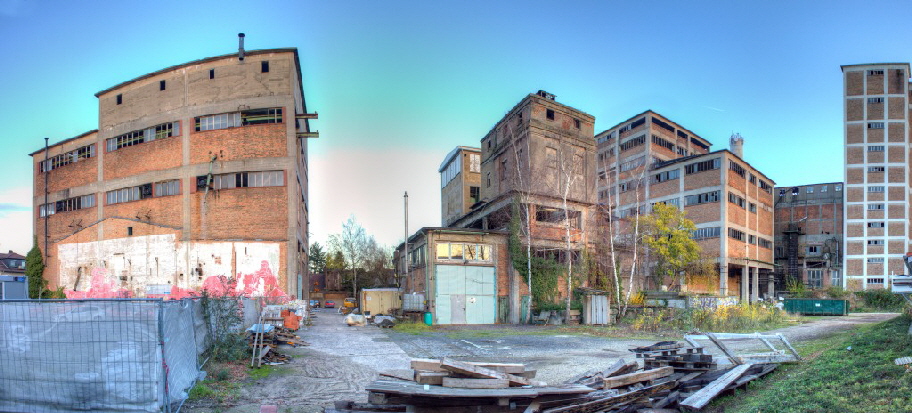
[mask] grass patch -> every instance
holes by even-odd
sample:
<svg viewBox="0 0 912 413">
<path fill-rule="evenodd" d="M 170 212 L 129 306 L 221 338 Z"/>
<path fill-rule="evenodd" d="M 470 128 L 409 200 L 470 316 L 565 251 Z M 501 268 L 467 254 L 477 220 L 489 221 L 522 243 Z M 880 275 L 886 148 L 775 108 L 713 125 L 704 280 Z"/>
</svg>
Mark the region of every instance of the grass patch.
<svg viewBox="0 0 912 413">
<path fill-rule="evenodd" d="M 265 365 L 258 368 L 252 368 L 248 373 L 248 378 L 255 380 L 263 379 L 272 375 L 285 375 L 290 373 L 291 369 L 286 366 L 280 366 Z"/>
<path fill-rule="evenodd" d="M 626 320 L 632 330 L 650 332 L 680 332 L 701 331 L 741 333 L 746 332 L 765 331 L 799 324 L 804 319 L 794 315 L 790 315 L 784 311 L 766 304 L 742 304 L 731 306 L 720 306 L 714 309 L 710 308 L 681 309 L 673 308 L 646 308 L 644 312 Z"/>
<path fill-rule="evenodd" d="M 756 412 L 905 412 L 912 411 L 912 373 L 906 373 L 904 368 L 893 363 L 894 358 L 912 355 L 912 338 L 907 332 L 911 319 L 907 316 L 901 316 L 885 322 L 834 335 L 828 338 L 809 342 L 799 347 L 799 351 L 808 358 L 803 364 L 785 365 L 766 378 L 750 385 L 747 391 L 717 400 L 708 411 L 713 412 L 739 413 Z"/>
<path fill-rule="evenodd" d="M 239 392 L 240 384 L 228 381 L 219 381 L 206 379 L 198 383 L 190 390 L 188 399 L 192 401 L 207 399 L 215 401 L 221 404 L 235 400 L 239 397 Z"/>
<path fill-rule="evenodd" d="M 393 330 L 397 332 L 416 335 L 430 333 L 435 331 L 435 327 L 425 324 L 421 322 L 402 322 L 394 325 Z"/>
</svg>

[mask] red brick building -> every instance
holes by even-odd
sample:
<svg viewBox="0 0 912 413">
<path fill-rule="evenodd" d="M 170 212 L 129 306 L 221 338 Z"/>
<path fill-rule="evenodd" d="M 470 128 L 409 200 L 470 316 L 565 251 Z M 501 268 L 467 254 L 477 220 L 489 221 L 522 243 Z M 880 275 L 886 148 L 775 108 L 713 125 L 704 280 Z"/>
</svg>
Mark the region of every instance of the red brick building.
<svg viewBox="0 0 912 413">
<path fill-rule="evenodd" d="M 805 284 L 808 288 L 823 288 L 831 286 L 843 286 L 842 269 L 842 257 L 844 253 L 843 218 L 843 182 L 834 182 L 788 187 L 777 187 L 775 205 L 775 260 L 778 273 L 782 275 L 781 279 L 791 278 Z"/>
<path fill-rule="evenodd" d="M 304 98 L 297 48 L 248 51 L 203 59 L 162 69 L 98 92 L 99 128 L 32 153 L 34 164 L 35 231 L 46 262 L 45 276 L 53 288 L 62 287 L 76 297 L 112 293 L 136 296 L 183 294 L 205 286 L 253 295 L 307 296 L 308 209 L 307 138 L 316 137 L 308 122 L 317 115 L 308 113 Z"/>
</svg>

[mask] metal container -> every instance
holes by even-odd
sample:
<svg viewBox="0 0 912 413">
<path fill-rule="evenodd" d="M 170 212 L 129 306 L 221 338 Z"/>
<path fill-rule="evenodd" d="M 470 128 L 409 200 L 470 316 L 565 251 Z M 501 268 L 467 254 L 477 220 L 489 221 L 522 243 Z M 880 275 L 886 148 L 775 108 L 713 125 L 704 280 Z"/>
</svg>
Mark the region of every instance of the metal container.
<svg viewBox="0 0 912 413">
<path fill-rule="evenodd" d="M 431 326 L 429 325 L 433 325 L 433 316 L 431 312 L 426 312 L 423 314 L 424 322 L 425 324 Z"/>
<path fill-rule="evenodd" d="M 423 312 L 425 309 L 424 303 L 425 299 L 423 293 L 413 293 L 409 294 L 402 294 L 402 307 L 403 311 L 410 312 Z"/>
<path fill-rule="evenodd" d="M 848 315 L 849 309 L 849 304 L 848 300 L 827 299 L 786 299 L 784 302 L 784 308 L 787 312 L 805 315 L 815 315 L 819 316 L 826 315 L 832 315 L 841 316 Z"/>
</svg>

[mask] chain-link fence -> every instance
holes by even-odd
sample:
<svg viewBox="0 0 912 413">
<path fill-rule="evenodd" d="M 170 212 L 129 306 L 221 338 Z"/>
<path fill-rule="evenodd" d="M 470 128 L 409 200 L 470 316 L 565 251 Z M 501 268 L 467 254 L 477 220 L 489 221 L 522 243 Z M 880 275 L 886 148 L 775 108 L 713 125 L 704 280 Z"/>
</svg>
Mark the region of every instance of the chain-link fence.
<svg viewBox="0 0 912 413">
<path fill-rule="evenodd" d="M 187 393 L 200 375 L 201 357 L 211 344 L 215 325 L 225 325 L 206 317 L 201 299 L 172 300 L 95 299 L 83 300 L 0 301 L 0 411 L 34 412 L 112 411 L 135 412 L 170 412 L 174 405 L 187 397 Z M 209 300 L 236 314 L 237 331 L 255 322 L 263 303 L 254 299 Z"/>
</svg>

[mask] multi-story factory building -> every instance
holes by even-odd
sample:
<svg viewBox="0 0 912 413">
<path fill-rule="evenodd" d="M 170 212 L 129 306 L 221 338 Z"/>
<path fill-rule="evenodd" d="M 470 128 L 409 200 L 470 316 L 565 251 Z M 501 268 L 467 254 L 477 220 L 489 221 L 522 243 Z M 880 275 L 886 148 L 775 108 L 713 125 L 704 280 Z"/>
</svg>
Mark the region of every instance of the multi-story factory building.
<svg viewBox="0 0 912 413">
<path fill-rule="evenodd" d="M 791 279 L 804 284 L 810 288 L 823 288 L 831 286 L 843 286 L 841 257 L 844 253 L 843 234 L 843 182 L 835 182 L 789 187 L 775 187 L 775 250 L 774 254 L 777 272 L 783 280 Z"/>
<path fill-rule="evenodd" d="M 246 51 L 241 48 L 239 53 L 207 58 L 162 69 L 98 92 L 99 128 L 32 153 L 34 161 L 35 233 L 46 260 L 45 276 L 53 287 L 62 287 L 80 297 L 112 293 L 137 296 L 164 296 L 208 288 L 262 296 L 288 295 L 301 297 L 307 295 L 308 206 L 307 138 L 316 136 L 308 122 L 317 115 L 308 113 L 305 103 L 298 52 L 295 48 Z"/>
<path fill-rule="evenodd" d="M 718 286 L 680 285 L 682 289 L 698 292 L 717 292 L 721 295 L 739 295 L 744 300 L 757 300 L 761 294 L 769 294 L 773 289 L 773 210 L 772 197 L 773 181 L 744 161 L 742 155 L 743 139 L 736 135 L 731 138 L 732 149 L 709 152 L 711 143 L 654 111 L 645 111 L 595 136 L 598 146 L 598 185 L 599 203 L 606 206 L 615 220 L 647 214 L 655 203 L 670 204 L 682 209 L 698 228 L 693 235 L 706 255 L 717 260 L 719 273 Z M 660 288 L 647 282 L 642 288 Z"/>
<path fill-rule="evenodd" d="M 904 275 L 903 254 L 909 250 L 910 231 L 909 224 L 910 203 L 908 199 L 910 191 L 909 166 L 909 87 L 910 65 L 905 63 L 842 65 L 844 89 L 845 200 L 844 230 L 846 247 L 844 256 L 845 286 L 851 290 L 878 288 L 890 288 L 891 275 Z"/>
<path fill-rule="evenodd" d="M 481 200 L 481 149 L 475 147 L 459 146 L 449 153 L 444 159 L 439 170 L 441 178 L 441 220 L 443 226 L 447 226 L 470 211 L 473 206 Z"/>
</svg>

